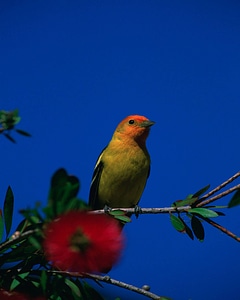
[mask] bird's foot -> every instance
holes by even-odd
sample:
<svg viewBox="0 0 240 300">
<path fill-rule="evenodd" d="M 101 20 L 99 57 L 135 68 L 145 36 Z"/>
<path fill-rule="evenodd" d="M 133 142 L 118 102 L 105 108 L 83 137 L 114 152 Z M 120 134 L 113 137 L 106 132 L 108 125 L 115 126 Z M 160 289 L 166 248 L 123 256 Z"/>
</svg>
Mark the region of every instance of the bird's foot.
<svg viewBox="0 0 240 300">
<path fill-rule="evenodd" d="M 136 205 L 134 208 L 134 212 L 137 219 L 138 218 L 140 213 L 142 212 L 142 210 L 140 206 Z"/>
<path fill-rule="evenodd" d="M 105 213 L 109 213 L 112 209 L 112 208 L 106 205 L 105 205 L 103 209 Z"/>
</svg>

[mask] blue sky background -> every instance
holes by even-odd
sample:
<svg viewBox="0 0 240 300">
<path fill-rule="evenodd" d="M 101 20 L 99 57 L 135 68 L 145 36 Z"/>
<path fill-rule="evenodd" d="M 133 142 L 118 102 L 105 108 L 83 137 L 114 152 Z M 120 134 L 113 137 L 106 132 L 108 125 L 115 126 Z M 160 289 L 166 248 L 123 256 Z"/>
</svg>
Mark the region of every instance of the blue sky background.
<svg viewBox="0 0 240 300">
<path fill-rule="evenodd" d="M 152 1 L 76 1 L 15 1 L 3 0 L 0 5 L 0 109 L 11 110 L 19 107 L 22 120 L 18 127 L 32 133 L 32 139 L 14 135 L 18 143 L 14 145 L 0 136 L 1 169 L 0 178 L 0 197 L 3 201 L 7 186 L 11 185 L 15 195 L 15 225 L 21 220 L 17 209 L 33 206 L 36 201 L 46 202 L 51 175 L 60 167 L 66 168 L 69 173 L 77 175 L 81 181 L 80 197 L 87 200 L 93 168 L 98 155 L 109 140 L 118 123 L 126 116 L 132 114 L 141 114 L 156 122 L 152 129 L 147 143 L 152 160 L 151 174 L 140 203 L 141 207 L 165 207 L 210 183 L 213 188 L 239 170 L 240 141 L 239 136 L 240 86 L 240 2 L 232 0 L 208 1 Z M 139 286 L 149 283 L 152 292 L 178 300 L 223 299 L 239 300 L 239 287 L 240 265 L 239 255 L 240 247 L 237 242 L 206 224 L 206 240 L 201 243 L 175 231 L 169 221 L 169 215 L 144 215 L 124 228 L 127 241 L 121 262 L 110 272 L 111 277 Z M 240 236 L 239 207 L 227 211 L 227 217 L 216 220 Z M 119 296 L 123 299 L 147 299 L 136 294 L 113 287 L 105 285 L 100 290 L 109 300 Z M 229 201 L 228 197 L 218 202 L 223 205 Z"/>
</svg>

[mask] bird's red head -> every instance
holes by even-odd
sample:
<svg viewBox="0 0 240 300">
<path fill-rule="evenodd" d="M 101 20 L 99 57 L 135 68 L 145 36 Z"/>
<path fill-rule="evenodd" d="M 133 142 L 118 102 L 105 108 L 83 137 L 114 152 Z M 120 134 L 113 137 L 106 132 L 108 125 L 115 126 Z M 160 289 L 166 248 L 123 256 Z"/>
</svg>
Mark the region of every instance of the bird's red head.
<svg viewBox="0 0 240 300">
<path fill-rule="evenodd" d="M 147 118 L 143 116 L 137 115 L 131 115 L 122 120 L 117 127 L 115 133 L 117 134 L 124 135 L 124 137 L 127 137 L 141 143 L 145 143 L 146 140 L 148 136 L 150 129 L 150 128 L 155 122 L 151 121 Z"/>
</svg>

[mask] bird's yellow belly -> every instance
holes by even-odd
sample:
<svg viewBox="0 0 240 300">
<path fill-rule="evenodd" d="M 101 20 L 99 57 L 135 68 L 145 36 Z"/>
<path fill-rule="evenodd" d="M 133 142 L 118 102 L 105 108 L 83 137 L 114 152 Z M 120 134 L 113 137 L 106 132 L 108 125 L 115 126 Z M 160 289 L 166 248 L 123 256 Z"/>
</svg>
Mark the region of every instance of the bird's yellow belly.
<svg viewBox="0 0 240 300">
<path fill-rule="evenodd" d="M 140 161 L 131 160 L 125 161 L 121 161 L 116 167 L 116 159 L 115 162 L 114 168 L 108 165 L 103 171 L 101 178 L 101 181 L 99 186 L 98 195 L 100 206 L 103 207 L 106 205 L 112 208 L 123 207 L 133 207 L 138 204 L 139 201 L 145 186 L 148 175 L 149 167 L 149 162 L 147 158 Z"/>
</svg>

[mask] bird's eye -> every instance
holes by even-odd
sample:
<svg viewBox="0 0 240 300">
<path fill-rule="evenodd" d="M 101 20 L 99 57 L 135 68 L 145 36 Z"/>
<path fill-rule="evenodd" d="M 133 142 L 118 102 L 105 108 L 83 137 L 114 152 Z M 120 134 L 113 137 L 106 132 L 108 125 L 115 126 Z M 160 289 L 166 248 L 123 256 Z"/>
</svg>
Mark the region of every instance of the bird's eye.
<svg viewBox="0 0 240 300">
<path fill-rule="evenodd" d="M 135 121 L 133 119 L 129 120 L 128 124 L 129 123 L 130 124 L 134 124 Z"/>
</svg>

